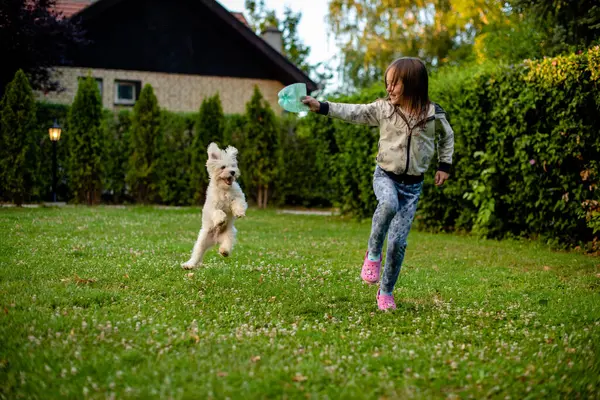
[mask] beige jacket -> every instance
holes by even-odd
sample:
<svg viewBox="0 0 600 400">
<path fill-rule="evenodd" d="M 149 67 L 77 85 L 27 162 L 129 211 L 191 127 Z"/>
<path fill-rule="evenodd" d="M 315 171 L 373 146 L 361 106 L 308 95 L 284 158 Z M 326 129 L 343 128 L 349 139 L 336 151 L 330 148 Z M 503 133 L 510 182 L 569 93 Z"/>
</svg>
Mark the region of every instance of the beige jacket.
<svg viewBox="0 0 600 400">
<path fill-rule="evenodd" d="M 452 161 L 454 142 L 454 133 L 446 118 L 444 110 L 437 104 L 431 103 L 424 128 L 414 128 L 412 132 L 400 115 L 394 111 L 394 107 L 388 100 L 378 100 L 369 104 L 363 104 L 321 103 L 319 113 L 352 123 L 373 126 L 379 126 L 380 130 L 379 148 L 377 158 L 377 163 L 382 169 L 395 174 L 421 175 L 426 172 L 435 152 L 435 144 L 437 135 L 439 170 L 449 172 Z"/>
</svg>

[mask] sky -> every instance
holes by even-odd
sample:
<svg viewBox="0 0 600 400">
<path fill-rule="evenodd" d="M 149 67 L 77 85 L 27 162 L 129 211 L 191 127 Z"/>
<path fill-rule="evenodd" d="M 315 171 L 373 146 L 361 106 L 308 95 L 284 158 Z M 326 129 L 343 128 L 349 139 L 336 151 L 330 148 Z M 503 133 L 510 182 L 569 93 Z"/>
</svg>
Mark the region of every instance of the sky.
<svg viewBox="0 0 600 400">
<path fill-rule="evenodd" d="M 277 16 L 283 19 L 283 12 L 285 5 L 289 6 L 294 12 L 301 12 L 302 16 L 298 29 L 299 36 L 304 44 L 310 47 L 311 51 L 307 61 L 311 64 L 315 64 L 319 62 L 325 62 L 336 69 L 337 65 L 336 57 L 339 58 L 340 53 L 338 47 L 332 37 L 328 37 L 328 26 L 326 21 L 326 17 L 328 13 L 328 1 L 322 0 L 265 0 L 265 7 L 276 11 Z M 242 12 L 247 16 L 244 4 L 246 0 L 216 0 L 223 6 L 230 11 Z M 338 84 L 338 78 L 335 76 L 329 84 L 329 89 L 334 89 Z"/>
</svg>

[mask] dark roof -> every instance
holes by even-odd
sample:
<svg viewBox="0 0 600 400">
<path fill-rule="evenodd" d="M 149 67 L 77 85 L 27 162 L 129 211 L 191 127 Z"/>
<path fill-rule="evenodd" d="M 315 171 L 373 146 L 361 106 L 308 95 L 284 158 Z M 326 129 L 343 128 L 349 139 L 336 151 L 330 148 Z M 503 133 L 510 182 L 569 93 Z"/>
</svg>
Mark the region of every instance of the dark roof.
<svg viewBox="0 0 600 400">
<path fill-rule="evenodd" d="M 241 22 L 245 25 L 249 27 L 249 23 L 248 22 L 243 14 L 244 13 L 239 12 L 235 12 L 231 11 L 232 16 L 233 15 Z"/>
<path fill-rule="evenodd" d="M 306 84 L 309 93 L 318 89 L 317 84 L 310 79 L 311 78 L 259 36 L 254 33 L 236 14 L 230 12 L 221 5 L 216 0 L 193 0 L 205 5 L 210 10 L 219 18 L 251 44 L 257 51 L 265 55 L 288 79 L 286 79 L 289 83 L 296 82 L 301 82 Z M 103 12 L 117 4 L 128 0 L 98 0 L 74 14 L 70 18 L 80 18 L 84 20 L 89 20 L 99 18 Z"/>
<path fill-rule="evenodd" d="M 68 18 L 75 14 L 79 12 L 91 4 L 92 4 L 94 0 L 57 0 L 54 7 L 54 10 L 60 13 L 65 17 Z M 236 18 L 246 26 L 250 26 L 247 20 L 242 12 L 230 11 Z"/>
<path fill-rule="evenodd" d="M 68 18 L 82 10 L 92 3 L 92 0 L 57 0 L 54 7 L 54 10 L 60 13 L 65 17 Z"/>
</svg>

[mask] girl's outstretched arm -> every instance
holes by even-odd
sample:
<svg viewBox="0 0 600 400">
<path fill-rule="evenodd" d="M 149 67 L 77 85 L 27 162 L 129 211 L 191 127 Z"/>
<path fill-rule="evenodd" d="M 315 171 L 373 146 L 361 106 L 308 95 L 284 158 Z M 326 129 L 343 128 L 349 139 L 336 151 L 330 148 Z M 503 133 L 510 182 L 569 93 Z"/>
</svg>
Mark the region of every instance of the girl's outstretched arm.
<svg viewBox="0 0 600 400">
<path fill-rule="evenodd" d="M 301 100 L 304 104 L 308 105 L 311 111 L 334 118 L 337 118 L 351 123 L 363 125 L 375 126 L 379 126 L 380 117 L 382 109 L 382 102 L 378 101 L 368 104 L 349 104 L 325 102 L 320 102 L 310 96 L 306 96 Z"/>
</svg>

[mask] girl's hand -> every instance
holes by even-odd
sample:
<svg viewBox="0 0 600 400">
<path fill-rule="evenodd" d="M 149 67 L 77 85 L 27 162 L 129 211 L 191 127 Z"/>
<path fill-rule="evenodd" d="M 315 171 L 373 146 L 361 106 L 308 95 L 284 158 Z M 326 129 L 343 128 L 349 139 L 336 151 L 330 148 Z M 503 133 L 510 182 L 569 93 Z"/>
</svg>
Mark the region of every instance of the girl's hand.
<svg viewBox="0 0 600 400">
<path fill-rule="evenodd" d="M 308 106 L 310 110 L 310 111 L 315 112 L 319 111 L 320 106 L 320 102 L 315 99 L 309 96 L 308 96 L 301 98 L 302 103 Z"/>
<path fill-rule="evenodd" d="M 449 178 L 449 174 L 445 172 L 437 170 L 435 177 L 435 184 L 436 186 L 440 186 Z"/>
</svg>

